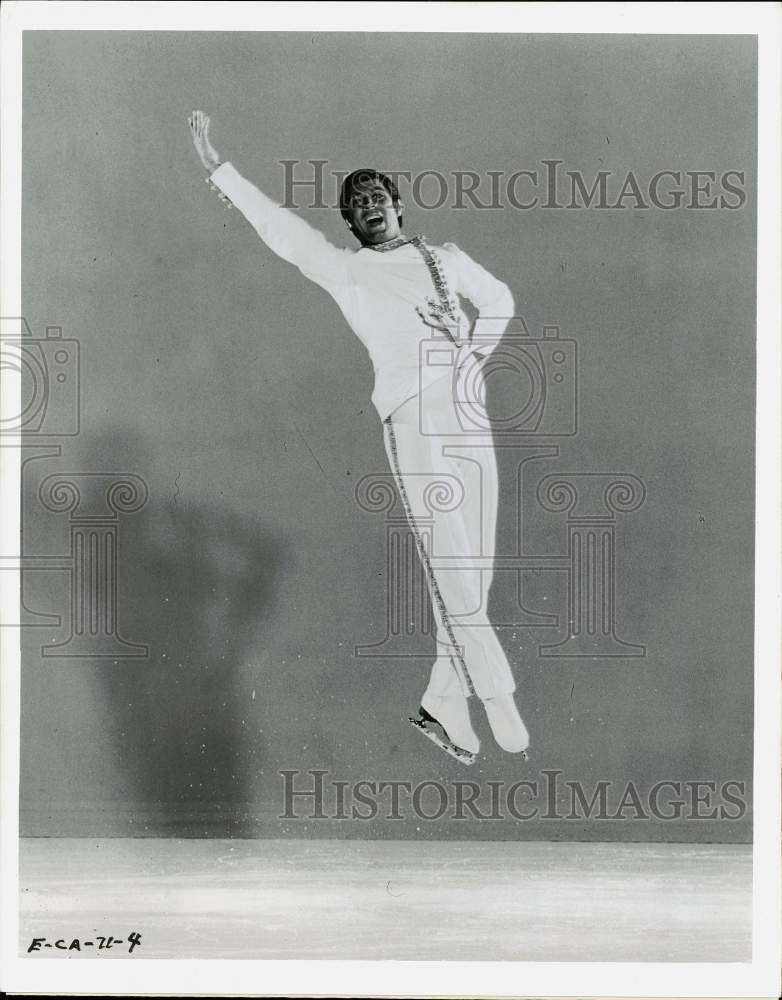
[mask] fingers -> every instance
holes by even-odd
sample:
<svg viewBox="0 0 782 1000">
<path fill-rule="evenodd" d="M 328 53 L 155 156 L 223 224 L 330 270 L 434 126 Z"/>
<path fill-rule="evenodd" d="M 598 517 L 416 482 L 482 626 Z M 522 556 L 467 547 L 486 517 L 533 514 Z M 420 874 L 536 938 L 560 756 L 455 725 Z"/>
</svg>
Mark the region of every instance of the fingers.
<svg viewBox="0 0 782 1000">
<path fill-rule="evenodd" d="M 195 137 L 200 137 L 208 132 L 209 117 L 204 115 L 203 111 L 199 110 L 194 110 L 188 118 L 188 123 Z"/>
</svg>

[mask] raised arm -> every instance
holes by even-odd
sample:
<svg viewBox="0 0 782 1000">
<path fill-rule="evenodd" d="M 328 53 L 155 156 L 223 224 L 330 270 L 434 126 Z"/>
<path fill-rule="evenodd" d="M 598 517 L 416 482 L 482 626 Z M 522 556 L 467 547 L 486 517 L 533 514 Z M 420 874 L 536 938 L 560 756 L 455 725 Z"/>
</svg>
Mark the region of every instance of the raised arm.
<svg viewBox="0 0 782 1000">
<path fill-rule="evenodd" d="M 347 262 L 352 255 L 349 250 L 339 249 L 329 242 L 324 235 L 289 210 L 278 205 L 239 173 L 230 162 L 223 162 L 209 139 L 210 118 L 201 111 L 194 111 L 188 120 L 195 148 L 213 186 L 227 199 L 239 209 L 269 248 L 277 255 L 296 266 L 306 276 L 336 295 L 348 282 Z"/>
</svg>

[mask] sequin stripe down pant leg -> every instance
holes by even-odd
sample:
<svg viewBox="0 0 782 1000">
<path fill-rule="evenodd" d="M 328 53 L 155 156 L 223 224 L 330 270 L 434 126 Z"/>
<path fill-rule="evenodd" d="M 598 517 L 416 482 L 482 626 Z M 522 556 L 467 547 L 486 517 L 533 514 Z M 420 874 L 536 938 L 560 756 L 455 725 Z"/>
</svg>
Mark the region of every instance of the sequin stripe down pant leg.
<svg viewBox="0 0 782 1000">
<path fill-rule="evenodd" d="M 441 390 L 427 391 L 407 402 L 384 421 L 384 436 L 387 455 L 425 573 L 436 627 L 437 654 L 423 701 L 444 696 L 476 694 L 481 700 L 516 690 L 509 662 L 487 615 L 487 600 L 492 569 L 476 567 L 471 561 L 477 556 L 490 557 L 494 554 L 497 496 L 496 462 L 493 448 L 470 447 L 464 436 L 453 438 L 453 417 Z M 447 442 L 458 443 L 458 457 L 443 453 Z"/>
</svg>

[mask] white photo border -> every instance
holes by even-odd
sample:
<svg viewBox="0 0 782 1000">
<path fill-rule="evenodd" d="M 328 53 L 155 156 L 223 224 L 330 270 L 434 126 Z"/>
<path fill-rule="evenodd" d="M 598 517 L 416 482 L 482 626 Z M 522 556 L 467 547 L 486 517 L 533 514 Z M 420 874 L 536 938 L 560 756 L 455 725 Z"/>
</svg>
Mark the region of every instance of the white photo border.
<svg viewBox="0 0 782 1000">
<path fill-rule="evenodd" d="M 20 715 L 20 655 L 18 630 L 0 627 L 0 774 L 2 801 L 0 816 L 1 911 L 0 986 L 6 992 L 61 994 L 130 994 L 225 995 L 269 996 L 535 996 L 539 997 L 582 996 L 777 997 L 780 971 L 780 624 L 782 617 L 780 562 L 780 276 L 782 268 L 780 249 L 780 48 L 782 8 L 769 3 L 532 3 L 191 3 L 151 2 L 76 3 L 7 2 L 2 6 L 1 65 L 2 118 L 0 124 L 2 174 L 0 196 L 2 263 L 0 306 L 3 315 L 21 315 L 21 185 L 22 31 L 31 30 L 407 31 L 413 21 L 421 32 L 503 32 L 583 34 L 753 34 L 758 38 L 758 90 L 757 453 L 756 492 L 753 958 L 751 963 L 578 963 L 184 960 L 114 959 L 110 962 L 27 962 L 18 956 L 18 795 Z M 0 552 L 19 553 L 19 447 L 0 449 Z M 4 622 L 19 611 L 19 574 L 0 572 L 0 612 Z M 19 395 L 19 381 L 3 370 L 2 390 L 10 406 Z"/>
</svg>

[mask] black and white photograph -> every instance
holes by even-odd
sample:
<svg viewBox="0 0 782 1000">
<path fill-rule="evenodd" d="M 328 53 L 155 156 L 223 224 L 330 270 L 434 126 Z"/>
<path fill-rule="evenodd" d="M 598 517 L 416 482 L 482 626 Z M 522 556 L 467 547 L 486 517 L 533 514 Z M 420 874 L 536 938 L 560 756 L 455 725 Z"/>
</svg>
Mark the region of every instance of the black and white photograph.
<svg viewBox="0 0 782 1000">
<path fill-rule="evenodd" d="M 2 621 L 2 989 L 10 994 L 333 996 L 778 996 L 780 987 L 779 740 L 780 715 L 779 186 L 780 10 L 777 4 L 327 4 L 14 3 L 2 10 Z"/>
</svg>

